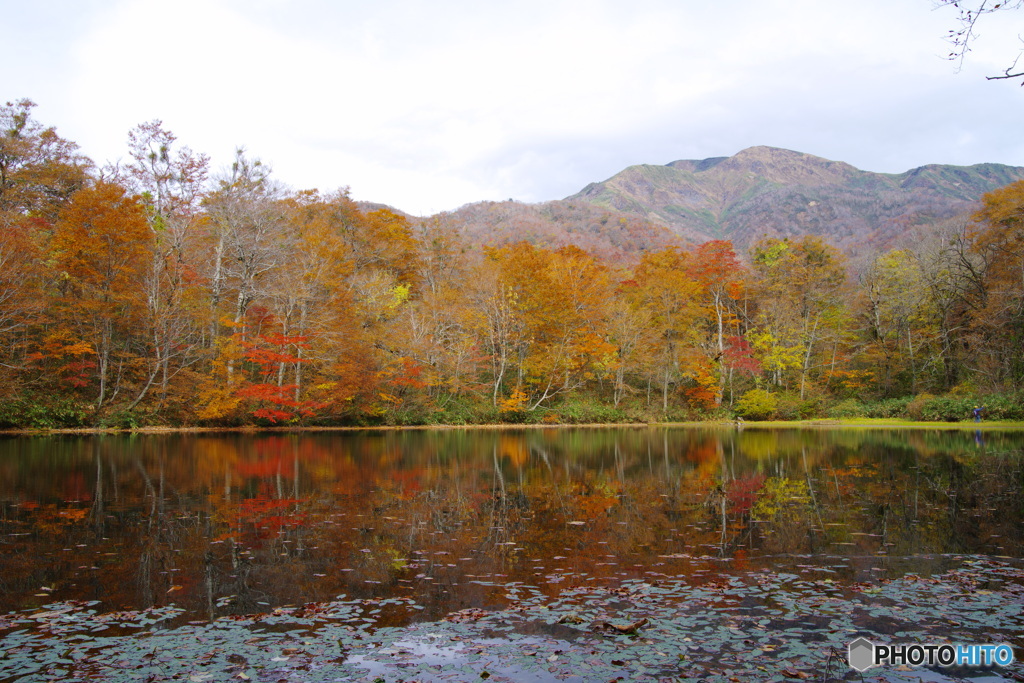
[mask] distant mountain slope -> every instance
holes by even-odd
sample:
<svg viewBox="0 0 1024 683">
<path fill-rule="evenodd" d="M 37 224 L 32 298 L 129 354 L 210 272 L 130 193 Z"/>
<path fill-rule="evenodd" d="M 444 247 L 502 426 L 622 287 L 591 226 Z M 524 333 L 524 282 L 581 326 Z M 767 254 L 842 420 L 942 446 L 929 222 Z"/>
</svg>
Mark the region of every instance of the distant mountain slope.
<svg viewBox="0 0 1024 683">
<path fill-rule="evenodd" d="M 489 201 L 473 203 L 435 217 L 457 230 L 476 246 L 500 246 L 522 241 L 552 248 L 574 245 L 613 261 L 635 259 L 645 250 L 655 250 L 669 245 L 688 246 L 690 241 L 681 238 L 661 224 L 636 215 L 602 207 L 583 201 L 560 200 L 535 204 L 528 204 L 512 201 L 495 202 Z"/>
<path fill-rule="evenodd" d="M 870 246 L 883 249 L 911 227 L 935 223 L 972 209 L 982 194 L 1024 178 L 1024 168 L 995 164 L 980 164 L 972 166 L 927 165 L 901 174 L 884 174 L 862 171 L 850 165 L 797 152 L 768 147 L 752 147 L 729 157 L 677 161 L 663 166 L 635 165 L 600 183 L 593 183 L 565 200 L 642 217 L 651 222 L 665 225 L 676 235 L 699 243 L 711 239 L 730 239 L 741 249 L 762 236 L 819 235 L 840 247 Z"/>
</svg>

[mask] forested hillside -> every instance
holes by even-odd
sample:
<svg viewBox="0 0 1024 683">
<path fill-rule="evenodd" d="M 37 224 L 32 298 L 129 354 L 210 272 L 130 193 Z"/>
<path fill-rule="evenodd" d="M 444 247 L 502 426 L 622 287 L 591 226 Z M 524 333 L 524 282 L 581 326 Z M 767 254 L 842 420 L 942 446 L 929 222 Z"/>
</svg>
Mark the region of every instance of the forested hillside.
<svg viewBox="0 0 1024 683">
<path fill-rule="evenodd" d="M 910 228 L 932 226 L 972 209 L 983 194 L 1024 178 L 1024 168 L 993 164 L 980 164 L 968 167 L 929 165 L 899 174 L 870 173 L 847 164 L 787 150 L 756 146 L 731 156 L 694 161 L 677 161 L 664 166 L 644 165 L 630 167 L 603 182 L 591 184 L 568 199 L 633 214 L 666 225 L 678 236 L 699 242 L 711 239 L 728 239 L 744 250 L 763 236 L 785 238 L 814 233 L 847 252 L 888 248 Z"/>
<path fill-rule="evenodd" d="M 692 246 L 693 242 L 680 237 L 661 224 L 636 215 L 602 207 L 583 201 L 564 200 L 530 204 L 510 200 L 503 202 L 476 202 L 439 216 L 447 225 L 463 234 L 468 245 L 475 248 L 507 245 L 522 241 L 549 248 L 573 245 L 610 261 L 634 262 L 643 252 L 673 246 Z"/>
<path fill-rule="evenodd" d="M 0 426 L 319 424 L 670 419 L 739 413 L 752 417 L 810 416 L 853 410 L 867 397 L 927 417 L 943 408 L 964 418 L 962 403 L 936 402 L 927 392 L 969 401 L 986 393 L 1020 391 L 1024 375 L 1024 181 L 989 193 L 977 215 L 923 231 L 908 245 L 882 252 L 854 272 L 836 244 L 794 228 L 784 237 L 761 237 L 740 255 L 723 239 L 692 246 L 674 242 L 650 224 L 578 207 L 539 208 L 524 212 L 566 211 L 581 224 L 605 225 L 604 233 L 578 245 L 509 232 L 491 245 L 468 214 L 413 218 L 387 208 L 359 207 L 345 192 L 293 191 L 280 184 L 256 158 L 240 152 L 228 173 L 211 175 L 206 157 L 181 144 L 157 122 L 142 124 L 128 135 L 128 162 L 98 169 L 75 145 L 33 118 L 30 101 L 0 108 Z M 510 207 L 493 203 L 473 210 L 500 213 Z"/>
</svg>

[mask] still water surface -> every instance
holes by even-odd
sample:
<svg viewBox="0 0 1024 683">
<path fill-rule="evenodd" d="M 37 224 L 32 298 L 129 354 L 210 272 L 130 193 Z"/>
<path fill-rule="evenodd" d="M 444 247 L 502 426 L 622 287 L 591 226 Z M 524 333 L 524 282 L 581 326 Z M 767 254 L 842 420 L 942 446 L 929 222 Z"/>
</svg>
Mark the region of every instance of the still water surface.
<svg viewBox="0 0 1024 683">
<path fill-rule="evenodd" d="M 552 596 L 567 588 L 684 577 L 696 585 L 755 567 L 816 572 L 849 583 L 937 572 L 956 564 L 958 554 L 1024 557 L 1024 433 L 922 430 L 641 428 L 209 434 L 19 437 L 0 439 L 0 612 L 32 608 L 59 600 L 98 600 L 107 611 L 175 604 L 194 618 L 265 612 L 279 606 L 348 598 L 415 597 L 416 608 L 382 608 L 376 622 L 398 624 L 439 618 L 464 608 L 502 609 L 524 592 Z"/>
</svg>

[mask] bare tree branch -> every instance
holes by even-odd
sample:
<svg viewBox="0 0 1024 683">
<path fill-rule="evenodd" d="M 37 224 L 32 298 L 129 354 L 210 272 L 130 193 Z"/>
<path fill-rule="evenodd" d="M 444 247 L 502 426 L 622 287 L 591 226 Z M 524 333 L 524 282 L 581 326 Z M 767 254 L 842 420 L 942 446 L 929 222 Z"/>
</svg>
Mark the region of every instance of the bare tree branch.
<svg viewBox="0 0 1024 683">
<path fill-rule="evenodd" d="M 982 16 L 999 12 L 1017 10 L 1024 7 L 1024 0 L 1011 0 L 993 3 L 989 0 L 973 0 L 969 3 L 964 0 L 938 0 L 937 8 L 952 6 L 959 12 L 958 20 L 959 28 L 949 30 L 947 39 L 954 48 L 946 58 L 957 63 L 957 73 L 961 70 L 967 54 L 971 49 L 972 42 L 979 37 L 975 32 L 976 24 Z M 986 80 L 1004 80 L 1024 77 L 1024 71 L 1013 73 L 1023 51 L 1001 75 L 988 76 Z"/>
<path fill-rule="evenodd" d="M 1005 70 L 1003 75 L 986 77 L 987 80 L 994 80 L 1011 79 L 1024 77 L 1024 70 L 1016 73 L 1010 73 L 1016 67 L 1021 55 L 1019 55 L 1014 61 L 1012 65 Z M 1024 81 L 1020 84 L 1024 87 Z"/>
</svg>

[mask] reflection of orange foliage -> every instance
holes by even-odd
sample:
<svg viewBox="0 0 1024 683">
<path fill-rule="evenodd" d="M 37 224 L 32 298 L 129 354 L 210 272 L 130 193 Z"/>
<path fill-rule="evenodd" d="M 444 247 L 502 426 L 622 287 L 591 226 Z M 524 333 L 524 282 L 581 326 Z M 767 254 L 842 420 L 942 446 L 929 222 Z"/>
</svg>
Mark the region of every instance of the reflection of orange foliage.
<svg viewBox="0 0 1024 683">
<path fill-rule="evenodd" d="M 23 503 L 21 507 L 35 507 L 36 509 L 33 520 L 36 527 L 41 533 L 60 533 L 86 519 L 89 513 L 88 508 L 67 508 L 59 509 L 53 504 L 43 506 L 33 503 Z"/>
<path fill-rule="evenodd" d="M 621 487 L 618 483 L 610 482 L 602 478 L 588 484 L 580 483 L 572 488 L 571 498 L 572 504 L 570 514 L 574 516 L 574 520 L 593 522 L 606 522 L 598 528 L 604 528 L 609 520 L 610 511 L 618 504 Z"/>
<path fill-rule="evenodd" d="M 685 455 L 686 460 L 700 465 L 700 470 L 712 470 L 718 467 L 720 460 L 720 442 L 715 439 L 705 439 L 700 441 L 692 442 L 688 445 Z"/>
<path fill-rule="evenodd" d="M 503 435 L 499 436 L 498 450 L 500 457 L 509 459 L 514 466 L 520 467 L 528 463 L 529 459 L 529 452 L 524 435 Z"/>
<path fill-rule="evenodd" d="M 585 520 L 594 520 L 606 517 L 608 512 L 617 502 L 617 498 L 611 496 L 599 494 L 592 495 L 581 495 L 577 497 L 575 502 L 578 509 L 578 514 Z"/>
<path fill-rule="evenodd" d="M 195 459 L 194 470 L 194 475 L 198 481 L 210 484 L 224 477 L 225 473 L 230 470 L 240 457 L 237 441 L 220 437 L 197 437 L 192 447 L 196 453 L 201 453 L 203 457 Z"/>
</svg>

